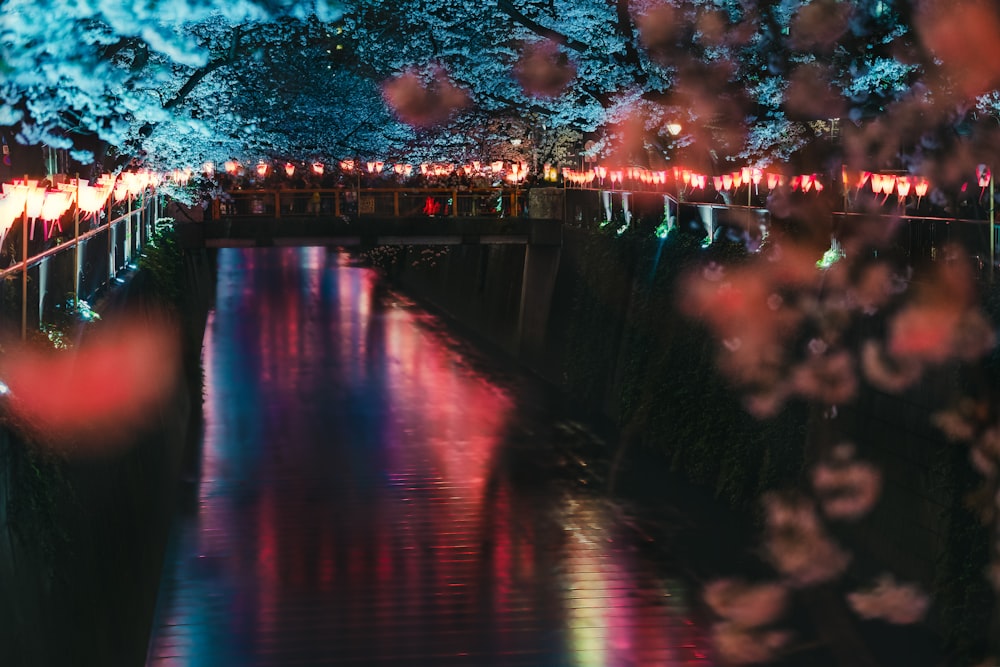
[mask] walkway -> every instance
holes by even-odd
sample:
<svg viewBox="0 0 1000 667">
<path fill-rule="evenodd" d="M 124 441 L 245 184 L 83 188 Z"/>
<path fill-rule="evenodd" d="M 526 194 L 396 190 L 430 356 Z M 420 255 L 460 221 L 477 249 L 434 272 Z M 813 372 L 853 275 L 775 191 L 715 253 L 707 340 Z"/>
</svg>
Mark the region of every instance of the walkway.
<svg viewBox="0 0 1000 667">
<path fill-rule="evenodd" d="M 445 332 L 438 322 L 384 288 L 373 273 L 323 249 L 221 250 L 217 303 L 205 339 L 206 421 L 198 474 L 190 489 L 190 502 L 177 513 L 147 663 L 150 667 L 335 665 L 605 667 L 709 664 L 701 628 L 690 620 L 688 587 L 595 490 L 570 452 L 591 442 L 584 432 L 543 414 L 527 383 L 489 366 Z"/>
</svg>

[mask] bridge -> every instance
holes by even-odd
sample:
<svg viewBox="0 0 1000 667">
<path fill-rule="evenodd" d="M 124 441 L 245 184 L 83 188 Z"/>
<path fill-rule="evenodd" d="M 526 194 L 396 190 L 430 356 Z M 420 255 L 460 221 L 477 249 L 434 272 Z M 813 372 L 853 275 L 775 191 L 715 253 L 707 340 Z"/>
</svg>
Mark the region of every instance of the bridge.
<svg viewBox="0 0 1000 667">
<path fill-rule="evenodd" d="M 177 223 L 181 243 L 187 247 L 254 247 L 274 245 L 368 247 L 383 245 L 559 245 L 561 241 L 560 219 L 525 218 L 527 194 L 519 189 L 384 188 L 362 189 L 337 188 L 304 190 L 236 190 L 219 195 L 201 220 L 178 216 Z"/>
</svg>

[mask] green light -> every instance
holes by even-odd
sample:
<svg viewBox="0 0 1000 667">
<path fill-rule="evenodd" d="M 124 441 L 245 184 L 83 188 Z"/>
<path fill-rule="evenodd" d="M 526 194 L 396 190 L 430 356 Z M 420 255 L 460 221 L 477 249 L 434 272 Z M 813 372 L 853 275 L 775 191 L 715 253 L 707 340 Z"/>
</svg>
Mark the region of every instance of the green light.
<svg viewBox="0 0 1000 667">
<path fill-rule="evenodd" d="M 844 253 L 841 249 L 832 247 L 824 253 L 821 259 L 816 262 L 816 266 L 821 269 L 828 269 L 835 263 L 844 257 Z"/>
<path fill-rule="evenodd" d="M 668 236 L 670 228 L 667 222 L 662 222 L 655 230 L 655 234 L 656 238 L 663 240 Z"/>
</svg>

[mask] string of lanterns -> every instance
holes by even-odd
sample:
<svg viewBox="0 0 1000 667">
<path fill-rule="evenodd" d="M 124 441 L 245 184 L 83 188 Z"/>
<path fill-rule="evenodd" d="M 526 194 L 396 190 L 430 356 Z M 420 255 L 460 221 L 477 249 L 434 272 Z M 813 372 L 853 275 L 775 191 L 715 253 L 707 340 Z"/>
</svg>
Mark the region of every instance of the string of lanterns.
<svg viewBox="0 0 1000 667">
<path fill-rule="evenodd" d="M 407 163 L 398 163 L 388 164 L 383 161 L 372 160 L 363 163 L 364 172 L 373 176 L 391 173 L 403 178 L 408 178 L 418 170 L 420 174 L 426 177 L 445 177 L 461 170 L 467 175 L 491 175 L 515 183 L 523 182 L 530 171 L 527 163 L 496 161 L 486 164 L 479 161 L 474 161 L 461 165 L 438 163 L 423 163 L 417 166 Z M 244 174 L 247 169 L 237 160 L 228 160 L 223 165 L 225 172 L 233 176 Z M 354 159 L 345 159 L 338 162 L 341 172 L 348 174 L 361 173 L 361 168 Z M 254 170 L 260 178 L 265 178 L 273 172 L 272 165 L 265 161 L 260 160 Z M 321 176 L 325 173 L 326 167 L 324 163 L 316 161 L 307 166 L 314 175 Z M 202 173 L 209 178 L 213 178 L 215 174 L 215 163 L 210 161 L 202 164 Z M 293 162 L 285 162 L 283 168 L 285 175 L 292 179 L 299 169 Z M 173 171 L 175 181 L 185 185 L 192 172 L 190 168 L 183 171 L 186 176 L 179 176 L 180 170 Z M 555 181 L 558 176 L 558 170 L 546 164 L 545 169 L 546 178 Z"/>
<path fill-rule="evenodd" d="M 92 186 L 87 180 L 75 179 L 49 187 L 42 185 L 38 180 L 25 178 L 3 183 L 0 189 L 0 245 L 1 247 L 15 221 L 23 218 L 29 225 L 29 239 L 34 241 L 36 222 L 42 221 L 45 241 L 49 239 L 57 229 L 62 232 L 61 218 L 75 206 L 83 218 L 95 219 L 112 196 L 117 203 L 135 197 L 148 188 L 157 188 L 162 181 L 163 176 L 147 170 L 133 172 L 123 172 L 117 176 L 101 175 Z M 173 181 L 186 183 L 191 174 L 191 170 L 176 170 L 170 174 Z"/>
<path fill-rule="evenodd" d="M 758 167 L 746 166 L 726 174 L 710 176 L 681 166 L 658 170 L 641 167 L 612 167 L 596 165 L 588 169 L 558 168 L 546 163 L 537 173 L 540 178 L 550 182 L 558 182 L 560 175 L 567 187 L 610 189 L 634 188 L 661 191 L 671 190 L 679 194 L 712 188 L 717 192 L 732 195 L 746 187 L 747 205 L 752 195 L 785 187 L 794 192 L 818 194 L 824 192 L 829 185 L 823 174 L 809 173 L 791 175 Z M 459 171 L 468 176 L 481 175 L 515 184 L 523 182 L 531 171 L 526 163 L 498 161 L 487 163 L 472 161 L 461 165 L 442 163 L 389 163 L 380 160 L 360 161 L 345 159 L 336 163 L 343 174 L 392 175 L 401 178 L 408 178 L 416 173 L 426 177 L 446 177 Z M 869 192 L 885 202 L 894 194 L 902 205 L 912 194 L 919 202 L 927 193 L 931 184 L 926 177 L 908 174 L 853 171 L 843 168 L 842 173 L 843 191 Z M 993 176 L 984 164 L 977 169 L 977 183 L 984 191 Z M 225 172 L 235 176 L 246 172 L 244 167 L 236 160 L 225 161 Z M 326 172 L 324 162 L 306 163 L 306 169 L 320 177 Z M 256 172 L 262 179 L 271 173 L 272 166 L 263 160 L 257 163 Z M 283 164 L 285 176 L 291 178 L 301 169 L 289 161 Z M 202 171 L 210 178 L 214 173 L 214 164 L 206 161 Z"/>
</svg>

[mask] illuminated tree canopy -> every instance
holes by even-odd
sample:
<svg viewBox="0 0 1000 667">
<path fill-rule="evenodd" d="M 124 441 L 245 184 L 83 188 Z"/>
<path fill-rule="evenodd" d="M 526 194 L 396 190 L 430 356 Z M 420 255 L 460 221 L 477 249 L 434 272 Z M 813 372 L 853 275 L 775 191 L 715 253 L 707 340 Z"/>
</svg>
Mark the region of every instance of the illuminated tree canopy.
<svg viewBox="0 0 1000 667">
<path fill-rule="evenodd" d="M 204 159 L 370 155 L 463 159 L 517 136 L 542 160 L 567 160 L 590 138 L 593 152 L 641 165 L 678 159 L 769 163 L 802 157 L 817 162 L 842 151 L 854 163 L 923 162 L 931 165 L 961 137 L 989 126 L 975 121 L 997 113 L 997 10 L 977 0 L 934 0 L 917 5 L 893 0 L 736 1 L 732 0 L 500 0 L 484 4 L 421 0 L 321 0 L 304 3 L 282 0 L 112 2 L 108 0 L 10 0 L 0 16 L 3 44 L 0 122 L 18 142 L 70 149 L 81 162 L 144 154 L 155 163 L 195 163 Z M 666 131 L 667 123 L 680 123 L 684 130 L 677 137 Z M 995 143 L 976 136 L 986 151 Z"/>
</svg>

